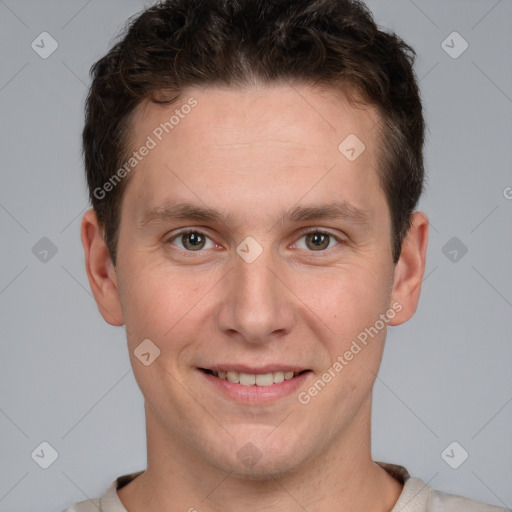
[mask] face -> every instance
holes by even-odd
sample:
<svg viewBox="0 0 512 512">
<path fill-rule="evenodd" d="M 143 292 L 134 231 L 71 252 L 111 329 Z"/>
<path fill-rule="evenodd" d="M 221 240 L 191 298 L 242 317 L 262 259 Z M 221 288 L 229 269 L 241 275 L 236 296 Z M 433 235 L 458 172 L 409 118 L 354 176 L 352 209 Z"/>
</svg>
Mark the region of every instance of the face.
<svg viewBox="0 0 512 512">
<path fill-rule="evenodd" d="M 339 95 L 302 86 L 275 86 L 249 89 L 218 88 L 188 89 L 172 107 L 149 105 L 139 108 L 134 123 L 134 149 L 149 143 L 148 135 L 155 144 L 137 164 L 123 198 L 115 276 L 116 291 L 125 325 L 134 373 L 146 401 L 148 433 L 174 444 L 192 460 L 251 477 L 289 471 L 348 439 L 357 439 L 358 432 L 368 426 L 372 387 L 380 364 L 387 325 L 402 306 L 393 297 L 394 267 L 392 260 L 390 214 L 377 174 L 378 116 L 372 108 L 355 108 Z M 150 355 L 146 366 L 134 355 L 142 341 Z M 179 109 L 169 134 L 160 127 Z M 155 345 L 161 352 L 152 362 Z"/>
</svg>

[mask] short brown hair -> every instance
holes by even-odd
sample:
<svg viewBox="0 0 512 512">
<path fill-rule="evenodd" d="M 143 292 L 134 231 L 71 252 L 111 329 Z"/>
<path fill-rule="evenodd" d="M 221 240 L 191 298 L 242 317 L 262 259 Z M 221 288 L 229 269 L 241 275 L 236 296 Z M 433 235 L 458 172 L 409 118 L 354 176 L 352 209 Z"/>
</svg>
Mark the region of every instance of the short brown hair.
<svg viewBox="0 0 512 512">
<path fill-rule="evenodd" d="M 413 69 L 415 51 L 394 34 L 379 30 L 367 6 L 357 0 L 169 0 L 160 2 L 128 21 L 121 40 L 91 68 L 92 84 L 86 101 L 83 149 L 90 201 L 104 230 L 105 241 L 115 265 L 121 201 L 130 176 L 123 179 L 106 194 L 94 193 L 113 176 L 129 155 L 133 113 L 141 102 L 170 103 L 177 100 L 185 87 L 218 84 L 233 86 L 255 83 L 299 83 L 329 87 L 377 108 L 382 120 L 379 178 L 386 196 L 391 216 L 393 261 L 397 262 L 400 255 L 402 242 L 410 227 L 410 217 L 422 193 L 424 176 L 423 158 L 424 122 L 418 86 Z"/>
</svg>

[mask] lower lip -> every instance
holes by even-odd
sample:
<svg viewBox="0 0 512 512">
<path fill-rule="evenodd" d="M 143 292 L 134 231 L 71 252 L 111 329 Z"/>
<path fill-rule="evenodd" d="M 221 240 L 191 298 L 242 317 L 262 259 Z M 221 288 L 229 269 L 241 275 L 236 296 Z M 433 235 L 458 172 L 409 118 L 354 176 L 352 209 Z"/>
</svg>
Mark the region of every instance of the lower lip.
<svg viewBox="0 0 512 512">
<path fill-rule="evenodd" d="M 206 379 L 222 393 L 231 399 L 238 402 L 248 404 L 262 404 L 269 403 L 278 399 L 289 395 L 296 391 L 301 386 L 311 373 L 310 371 L 302 373 L 292 378 L 279 383 L 268 386 L 259 386 L 255 385 L 247 386 L 232 382 L 198 370 Z"/>
</svg>

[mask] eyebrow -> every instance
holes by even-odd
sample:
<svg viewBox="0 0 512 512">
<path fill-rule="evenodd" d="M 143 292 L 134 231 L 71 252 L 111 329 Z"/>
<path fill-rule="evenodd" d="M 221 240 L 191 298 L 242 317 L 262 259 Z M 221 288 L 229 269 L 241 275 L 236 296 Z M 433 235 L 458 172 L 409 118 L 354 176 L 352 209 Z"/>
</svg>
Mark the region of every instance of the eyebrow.
<svg viewBox="0 0 512 512">
<path fill-rule="evenodd" d="M 370 218 L 368 211 L 358 208 L 343 201 L 337 201 L 327 204 L 307 206 L 300 205 L 283 212 L 276 217 L 276 224 L 299 222 L 315 220 L 344 220 L 356 224 L 369 224 Z M 171 203 L 145 210 L 137 224 L 138 229 L 142 229 L 150 224 L 156 224 L 180 220 L 195 220 L 193 221 L 227 224 L 230 216 L 214 209 L 185 202 Z"/>
</svg>

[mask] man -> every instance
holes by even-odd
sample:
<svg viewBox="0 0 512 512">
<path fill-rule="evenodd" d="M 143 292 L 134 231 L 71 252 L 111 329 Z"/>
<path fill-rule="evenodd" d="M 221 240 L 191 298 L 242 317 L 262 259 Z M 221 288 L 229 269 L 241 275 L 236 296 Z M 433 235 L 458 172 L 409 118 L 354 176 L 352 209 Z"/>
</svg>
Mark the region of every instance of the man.
<svg viewBox="0 0 512 512">
<path fill-rule="evenodd" d="M 349 0 L 285 1 L 173 0 L 149 8 L 133 21 L 123 39 L 93 67 L 83 137 L 86 171 L 93 209 L 83 215 L 82 236 L 90 285 L 102 315 L 109 324 L 125 327 L 134 374 L 145 400 L 148 457 L 147 470 L 117 478 L 99 499 L 78 503 L 67 511 L 127 512 L 275 510 L 408 512 L 495 511 L 499 508 L 433 490 L 401 466 L 372 461 L 370 438 L 372 390 L 380 364 L 388 325 L 405 323 L 416 311 L 424 271 L 428 234 L 428 217 L 415 209 L 422 190 L 424 122 L 417 84 L 412 68 L 414 51 L 396 36 L 379 30 L 364 5 Z"/>
</svg>

